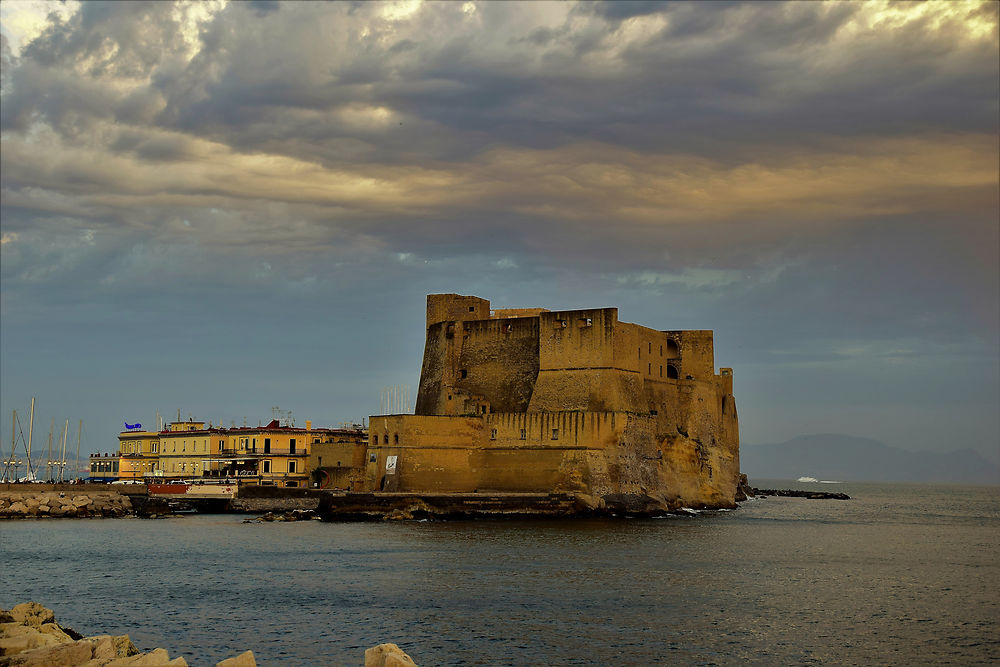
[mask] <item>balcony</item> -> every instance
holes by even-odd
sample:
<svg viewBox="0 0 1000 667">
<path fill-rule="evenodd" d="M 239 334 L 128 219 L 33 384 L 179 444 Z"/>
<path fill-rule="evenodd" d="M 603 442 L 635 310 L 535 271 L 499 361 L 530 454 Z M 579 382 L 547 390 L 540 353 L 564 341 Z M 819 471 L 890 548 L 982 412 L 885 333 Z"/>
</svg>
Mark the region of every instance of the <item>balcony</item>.
<svg viewBox="0 0 1000 667">
<path fill-rule="evenodd" d="M 308 452 L 298 446 L 295 450 L 271 448 L 266 452 L 261 448 L 253 449 L 223 449 L 218 451 L 216 455 L 222 456 L 241 457 L 289 456 L 304 457 L 308 456 Z"/>
</svg>

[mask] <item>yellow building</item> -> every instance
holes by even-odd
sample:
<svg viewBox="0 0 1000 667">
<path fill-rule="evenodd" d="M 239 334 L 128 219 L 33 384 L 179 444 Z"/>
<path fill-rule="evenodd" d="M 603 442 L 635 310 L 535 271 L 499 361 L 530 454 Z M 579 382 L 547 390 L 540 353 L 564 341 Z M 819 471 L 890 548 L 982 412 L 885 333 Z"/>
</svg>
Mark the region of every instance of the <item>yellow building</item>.
<svg viewBox="0 0 1000 667">
<path fill-rule="evenodd" d="M 145 478 L 156 476 L 159 469 L 159 462 L 160 434 L 156 432 L 133 430 L 127 430 L 119 433 L 119 462 L 118 479 L 142 482 Z"/>
<path fill-rule="evenodd" d="M 203 477 L 208 468 L 207 463 L 223 449 L 227 440 L 227 433 L 225 429 L 206 427 L 204 421 L 190 421 L 184 422 L 174 422 L 169 424 L 167 429 L 159 434 L 159 470 L 156 476 L 166 479 L 195 479 Z"/>
<path fill-rule="evenodd" d="M 312 445 L 328 439 L 332 429 L 312 429 L 311 422 L 307 421 L 305 428 L 283 425 L 277 420 L 273 420 L 265 426 L 251 427 L 235 427 L 224 431 L 216 440 L 226 443 L 204 460 L 202 469 L 207 476 L 215 478 L 238 479 L 267 486 L 300 487 L 310 486 L 309 456 Z"/>
</svg>

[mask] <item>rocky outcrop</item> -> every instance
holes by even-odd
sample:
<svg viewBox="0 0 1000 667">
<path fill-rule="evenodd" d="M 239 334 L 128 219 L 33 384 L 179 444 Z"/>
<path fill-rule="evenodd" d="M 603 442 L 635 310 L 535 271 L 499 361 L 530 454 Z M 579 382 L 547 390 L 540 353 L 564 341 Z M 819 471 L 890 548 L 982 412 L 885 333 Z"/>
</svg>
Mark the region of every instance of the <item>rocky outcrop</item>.
<svg viewBox="0 0 1000 667">
<path fill-rule="evenodd" d="M 826 499 L 849 500 L 850 496 L 844 493 L 834 492 L 827 492 L 796 490 L 783 489 L 779 490 L 773 489 L 761 489 L 753 488 L 754 495 L 761 497 L 771 496 L 788 497 L 797 497 L 811 499 Z"/>
<path fill-rule="evenodd" d="M 750 486 L 747 474 L 740 474 L 736 492 L 735 501 L 738 502 L 743 502 L 756 495 L 754 488 Z"/>
<path fill-rule="evenodd" d="M 254 523 L 280 521 L 303 521 L 320 518 L 313 510 L 294 510 L 280 514 L 276 514 L 272 512 L 268 512 L 260 516 L 250 519 L 245 519 L 242 523 Z"/>
</svg>

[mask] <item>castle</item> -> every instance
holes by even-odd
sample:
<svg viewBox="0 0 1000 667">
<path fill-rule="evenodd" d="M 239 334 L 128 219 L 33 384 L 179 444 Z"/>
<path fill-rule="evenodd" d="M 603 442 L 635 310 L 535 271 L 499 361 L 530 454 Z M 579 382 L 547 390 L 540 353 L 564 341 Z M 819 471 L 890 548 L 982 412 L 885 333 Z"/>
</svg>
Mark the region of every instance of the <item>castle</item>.
<svg viewBox="0 0 1000 667">
<path fill-rule="evenodd" d="M 419 493 L 574 493 L 587 507 L 643 510 L 688 507 L 733 507 L 739 478 L 739 438 L 731 368 L 715 372 L 712 331 L 660 331 L 618 320 L 617 308 L 553 311 L 540 308 L 491 310 L 489 300 L 454 294 L 432 294 L 427 297 L 426 340 L 415 414 L 370 416 L 365 490 Z"/>
</svg>

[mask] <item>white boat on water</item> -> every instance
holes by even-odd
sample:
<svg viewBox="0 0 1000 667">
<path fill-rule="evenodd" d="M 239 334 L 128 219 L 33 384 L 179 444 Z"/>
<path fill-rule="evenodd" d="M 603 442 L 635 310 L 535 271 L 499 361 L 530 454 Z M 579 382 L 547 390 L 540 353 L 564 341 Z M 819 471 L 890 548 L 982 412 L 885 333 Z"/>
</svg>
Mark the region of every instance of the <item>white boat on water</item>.
<svg viewBox="0 0 1000 667">
<path fill-rule="evenodd" d="M 800 477 L 796 480 L 797 482 L 816 483 L 820 481 L 818 479 L 813 477 L 803 476 L 804 477 Z"/>
</svg>

